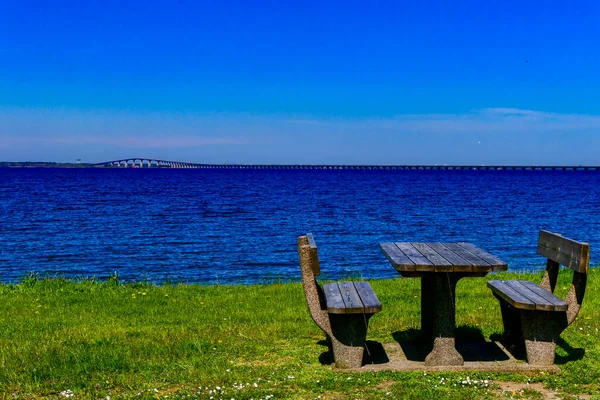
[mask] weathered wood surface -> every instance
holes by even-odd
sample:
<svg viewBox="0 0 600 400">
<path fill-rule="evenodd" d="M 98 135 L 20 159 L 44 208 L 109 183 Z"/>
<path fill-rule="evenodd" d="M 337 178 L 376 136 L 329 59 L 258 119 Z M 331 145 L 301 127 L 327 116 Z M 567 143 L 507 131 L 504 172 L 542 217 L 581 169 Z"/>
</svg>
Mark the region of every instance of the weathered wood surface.
<svg viewBox="0 0 600 400">
<path fill-rule="evenodd" d="M 462 246 L 458 243 L 449 243 L 445 245 L 451 250 L 462 257 L 469 262 L 473 264 L 473 271 L 477 270 L 492 271 L 493 269 L 491 265 L 484 259 L 476 255 Z"/>
<path fill-rule="evenodd" d="M 339 313 L 345 313 L 345 304 L 343 300 L 342 295 L 337 284 L 337 283 L 323 285 L 323 293 L 325 297 L 328 312 Z"/>
<path fill-rule="evenodd" d="M 476 246 L 469 243 L 444 243 L 399 242 L 395 243 L 382 243 L 379 247 L 397 271 L 401 273 L 416 272 L 422 273 L 435 272 L 458 272 L 480 274 L 492 271 L 499 271 L 508 269 L 506 263 Z"/>
<path fill-rule="evenodd" d="M 364 313 L 364 306 L 353 283 L 354 282 L 338 282 L 337 284 L 341 293 L 343 300 L 345 304 L 345 309 L 344 313 Z"/>
<path fill-rule="evenodd" d="M 376 295 L 368 282 L 354 282 L 354 286 L 355 286 L 360 298 L 363 303 L 365 313 L 376 313 L 381 311 L 382 306 Z"/>
<path fill-rule="evenodd" d="M 531 290 L 536 292 L 540 296 L 544 298 L 547 301 L 554 305 L 555 311 L 562 311 L 568 309 L 568 304 L 564 300 L 559 298 L 547 290 L 541 287 L 533 282 L 529 281 L 520 281 L 523 285 L 527 287 Z"/>
<path fill-rule="evenodd" d="M 577 272 L 587 273 L 589 261 L 590 247 L 588 243 L 578 242 L 544 230 L 541 230 L 539 235 L 537 253 L 562 265 L 566 266 Z"/>
<path fill-rule="evenodd" d="M 428 245 L 444 258 L 453 264 L 453 272 L 471 272 L 474 264 L 466 260 L 462 257 L 451 250 L 442 243 L 428 243 Z"/>
<path fill-rule="evenodd" d="M 520 309 L 548 311 L 565 311 L 569 308 L 566 302 L 532 282 L 512 280 L 506 281 L 489 281 L 488 286 L 493 292 L 513 307 Z"/>
<path fill-rule="evenodd" d="M 470 243 L 462 242 L 457 243 L 466 250 L 474 254 L 486 262 L 493 267 L 499 267 L 501 268 L 507 264 L 498 258 L 487 252 Z"/>
<path fill-rule="evenodd" d="M 419 271 L 434 271 L 434 265 L 410 243 L 404 242 L 398 242 L 400 243 L 395 243 L 399 250 L 403 253 L 408 257 L 414 266 L 414 270 Z"/>
<path fill-rule="evenodd" d="M 325 297 L 327 309 L 328 313 L 338 314 L 375 313 L 381 311 L 381 304 L 374 292 L 369 283 L 365 282 L 337 282 L 323 285 L 323 290 Z"/>
<path fill-rule="evenodd" d="M 509 286 L 503 281 L 493 280 L 495 281 L 488 281 L 487 285 L 492 291 L 494 293 L 501 298 L 506 301 L 514 307 L 523 309 L 534 310 L 536 306 L 533 302 L 523 295 L 517 292 Z"/>
<path fill-rule="evenodd" d="M 451 262 L 446 259 L 425 243 L 413 243 L 413 245 L 427 260 L 433 264 L 435 272 L 452 272 L 454 266 Z"/>
<path fill-rule="evenodd" d="M 540 255 L 547 257 L 547 268 L 539 286 L 532 282 L 512 280 L 488 282 L 488 286 L 500 302 L 503 319 L 505 337 L 524 341 L 528 364 L 545 366 L 554 364 L 556 344 L 562 331 L 568 327 L 576 318 L 581 307 L 586 287 L 590 248 L 588 244 L 575 241 L 541 229 L 539 236 L 537 250 Z M 555 288 L 559 271 L 559 263 L 574 270 L 571 288 L 564 301 L 551 293 Z M 514 336 L 516 332 L 522 332 L 522 339 Z"/>
<path fill-rule="evenodd" d="M 415 269 L 414 263 L 393 243 L 382 243 L 380 246 L 383 252 L 386 257 L 394 267 L 402 266 L 403 271 L 414 271 Z"/>
<path fill-rule="evenodd" d="M 306 238 L 307 236 L 308 243 L 310 250 L 310 255 L 312 268 L 315 276 L 321 275 L 320 274 L 320 264 L 319 262 L 317 246 L 313 236 L 312 233 L 307 233 Z"/>
</svg>

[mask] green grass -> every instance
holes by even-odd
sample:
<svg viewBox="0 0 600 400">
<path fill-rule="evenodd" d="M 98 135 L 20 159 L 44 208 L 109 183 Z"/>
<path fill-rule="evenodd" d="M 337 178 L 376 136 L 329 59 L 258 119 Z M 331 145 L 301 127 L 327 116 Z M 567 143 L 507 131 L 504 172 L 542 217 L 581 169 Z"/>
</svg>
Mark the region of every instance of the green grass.
<svg viewBox="0 0 600 400">
<path fill-rule="evenodd" d="M 300 284 L 277 284 L 250 286 L 225 286 L 120 284 L 114 279 L 106 282 L 27 278 L 17 285 L 0 284 L 0 398 L 64 398 L 73 392 L 74 398 L 212 398 L 216 399 L 315 398 L 434 398 L 438 399 L 521 398 L 544 398 L 536 388 L 543 387 L 569 397 L 600 398 L 600 269 L 591 270 L 583 307 L 578 319 L 563 334 L 556 355 L 562 371 L 558 375 L 541 374 L 441 373 L 437 374 L 381 372 L 377 373 L 346 373 L 332 370 L 331 366 L 320 362 L 328 348 L 319 343 L 325 337 L 310 319 Z M 385 309 L 371 320 L 368 339 L 384 343 L 394 342 L 393 334 L 419 328 L 419 279 L 396 279 L 371 282 Z M 460 280 L 457 289 L 457 325 L 481 332 L 487 338 L 502 331 L 499 306 L 485 285 L 486 277 Z M 563 295 L 569 283 L 569 273 L 563 270 L 557 290 Z M 504 382 L 531 383 L 523 390 L 506 390 Z M 539 282 L 541 274 L 528 274 L 521 278 Z M 515 274 L 489 276 L 514 278 Z"/>
</svg>

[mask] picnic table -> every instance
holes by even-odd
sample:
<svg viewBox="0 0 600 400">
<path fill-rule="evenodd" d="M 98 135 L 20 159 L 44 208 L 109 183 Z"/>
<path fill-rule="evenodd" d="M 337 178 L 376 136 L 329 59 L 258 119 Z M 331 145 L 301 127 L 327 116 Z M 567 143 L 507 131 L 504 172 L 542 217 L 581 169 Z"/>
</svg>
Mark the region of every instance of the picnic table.
<svg viewBox="0 0 600 400">
<path fill-rule="evenodd" d="M 503 271 L 507 269 L 507 264 L 501 260 L 476 246 L 467 242 L 447 243 L 396 242 L 396 243 L 380 243 L 381 250 L 397 271 L 404 277 L 414 277 L 421 278 L 421 337 L 430 343 L 433 339 L 433 348 L 424 361 L 426 366 L 459 366 L 464 364 L 464 360 L 455 347 L 455 327 L 456 285 L 459 279 L 466 277 L 481 277 L 492 271 Z"/>
</svg>

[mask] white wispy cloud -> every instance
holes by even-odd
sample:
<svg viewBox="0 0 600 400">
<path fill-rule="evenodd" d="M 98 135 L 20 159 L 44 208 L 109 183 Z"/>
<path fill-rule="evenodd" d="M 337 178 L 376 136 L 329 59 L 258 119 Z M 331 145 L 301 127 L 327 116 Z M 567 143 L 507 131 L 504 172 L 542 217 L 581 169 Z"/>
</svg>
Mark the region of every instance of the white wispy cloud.
<svg viewBox="0 0 600 400">
<path fill-rule="evenodd" d="M 442 114 L 438 113 L 424 114 L 407 114 L 386 118 L 339 119 L 341 118 L 327 119 L 296 120 L 292 119 L 286 121 L 293 124 L 315 125 L 333 127 L 337 126 L 347 129 L 378 129 L 411 132 L 438 133 L 452 133 L 519 132 L 523 133 L 530 132 L 590 129 L 600 129 L 600 116 L 593 115 L 552 113 L 505 107 L 495 107 L 482 109 L 460 114 Z"/>
<path fill-rule="evenodd" d="M 391 117 L 352 118 L 281 114 L 275 115 L 254 115 L 242 113 L 153 113 L 101 110 L 33 109 L 0 107 L 0 159 L 32 157 L 52 159 L 54 154 L 62 154 L 67 158 L 82 154 L 88 159 L 110 159 L 145 149 L 158 156 L 166 153 L 173 159 L 178 158 L 232 162 L 365 163 L 434 162 L 503 162 L 545 162 L 561 160 L 577 163 L 596 163 L 600 161 L 594 148 L 600 144 L 600 115 L 557 113 L 507 107 L 493 107 L 461 113 L 402 114 Z"/>
<path fill-rule="evenodd" d="M 113 137 L 91 136 L 44 137 L 15 137 L 8 136 L 0 138 L 0 145 L 5 145 L 60 144 L 99 145 L 104 145 L 137 148 L 164 148 L 193 147 L 211 145 L 239 145 L 248 144 L 249 140 L 238 138 L 219 138 L 197 137 L 154 138 L 134 137 Z"/>
</svg>

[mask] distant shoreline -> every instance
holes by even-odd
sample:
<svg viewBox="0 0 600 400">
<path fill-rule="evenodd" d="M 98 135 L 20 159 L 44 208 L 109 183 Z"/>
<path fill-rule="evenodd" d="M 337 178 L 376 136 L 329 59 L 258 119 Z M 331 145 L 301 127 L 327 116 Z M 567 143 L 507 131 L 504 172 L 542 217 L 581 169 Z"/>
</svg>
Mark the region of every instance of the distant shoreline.
<svg viewBox="0 0 600 400">
<path fill-rule="evenodd" d="M 27 161 L 23 162 L 0 162 L 0 167 L 9 168 L 32 168 L 30 167 L 39 168 L 81 168 L 94 167 L 90 164 L 78 163 L 68 163 L 46 162 L 36 162 Z"/>
<path fill-rule="evenodd" d="M 203 164 L 173 161 L 155 160 L 145 163 L 141 161 L 147 159 L 132 159 L 127 164 L 121 164 L 124 160 L 101 163 L 68 163 L 33 161 L 13 162 L 0 161 L 0 168 L 118 168 L 141 168 L 198 169 L 241 169 L 248 170 L 259 169 L 274 170 L 281 169 L 304 170 L 392 170 L 455 171 L 575 171 L 589 171 L 600 172 L 600 165 L 476 165 L 428 164 L 384 165 L 318 164 Z"/>
<path fill-rule="evenodd" d="M 0 168 L 120 168 L 115 166 L 99 165 L 88 163 L 70 163 L 48 162 L 36 162 L 27 161 L 23 162 L 0 162 Z M 152 168 L 171 168 L 164 166 L 152 166 Z"/>
</svg>

